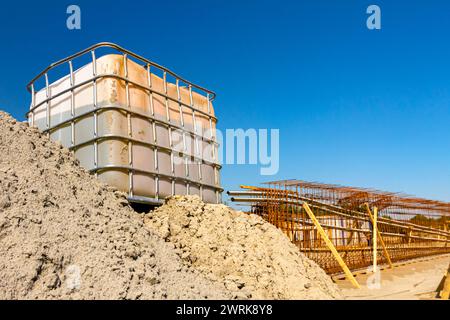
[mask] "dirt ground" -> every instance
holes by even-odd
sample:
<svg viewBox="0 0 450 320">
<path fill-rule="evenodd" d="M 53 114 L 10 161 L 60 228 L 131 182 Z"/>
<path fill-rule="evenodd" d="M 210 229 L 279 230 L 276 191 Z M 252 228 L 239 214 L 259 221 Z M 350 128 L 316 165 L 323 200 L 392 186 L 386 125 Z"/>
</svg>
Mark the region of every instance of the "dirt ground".
<svg viewBox="0 0 450 320">
<path fill-rule="evenodd" d="M 413 300 L 432 299 L 436 298 L 436 291 L 446 271 L 449 267 L 450 261 L 450 255 L 444 255 L 405 262 L 403 264 L 395 265 L 393 269 L 385 269 L 380 271 L 380 283 L 379 287 L 372 271 L 365 274 L 357 274 L 356 278 L 362 289 L 354 289 L 349 282 L 350 281 L 337 279 L 336 281 L 346 299 L 356 300 Z"/>
</svg>

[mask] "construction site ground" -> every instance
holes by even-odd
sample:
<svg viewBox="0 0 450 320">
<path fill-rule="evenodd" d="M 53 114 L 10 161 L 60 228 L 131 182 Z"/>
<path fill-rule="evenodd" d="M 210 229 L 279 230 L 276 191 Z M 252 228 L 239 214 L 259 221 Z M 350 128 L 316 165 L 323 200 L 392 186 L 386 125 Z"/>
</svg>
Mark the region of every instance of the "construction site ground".
<svg viewBox="0 0 450 320">
<path fill-rule="evenodd" d="M 335 276 L 334 279 L 342 291 L 346 299 L 354 300 L 428 300 L 437 298 L 437 292 L 450 263 L 450 254 L 412 260 L 395 264 L 393 269 L 382 266 L 380 272 L 380 286 L 377 287 L 376 278 L 370 268 L 355 273 L 357 280 L 361 286 L 361 289 L 356 289 L 352 287 L 351 283 L 342 276 Z"/>
</svg>

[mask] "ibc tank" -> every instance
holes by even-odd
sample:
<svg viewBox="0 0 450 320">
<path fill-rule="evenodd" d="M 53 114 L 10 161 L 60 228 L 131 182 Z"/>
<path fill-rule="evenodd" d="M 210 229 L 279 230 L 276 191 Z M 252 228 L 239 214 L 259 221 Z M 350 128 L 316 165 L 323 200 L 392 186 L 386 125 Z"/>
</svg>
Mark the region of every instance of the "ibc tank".
<svg viewBox="0 0 450 320">
<path fill-rule="evenodd" d="M 128 193 L 130 202 L 159 203 L 167 196 L 178 194 L 198 194 L 205 202 L 220 203 L 222 191 L 219 178 L 218 145 L 215 139 L 217 121 L 212 103 L 216 94 L 179 77 L 171 71 L 112 43 L 100 43 L 50 65 L 27 85 L 33 99 L 27 115 L 30 125 L 35 126 L 66 147 L 72 150 L 82 166 L 96 175 L 98 179 Z M 48 74 L 60 66 L 66 66 L 67 74 L 50 83 Z M 87 56 L 90 62 L 74 71 L 74 62 Z M 96 56 L 100 48 L 114 49 L 114 53 Z M 40 89 L 36 88 L 38 82 L 44 82 Z"/>
</svg>

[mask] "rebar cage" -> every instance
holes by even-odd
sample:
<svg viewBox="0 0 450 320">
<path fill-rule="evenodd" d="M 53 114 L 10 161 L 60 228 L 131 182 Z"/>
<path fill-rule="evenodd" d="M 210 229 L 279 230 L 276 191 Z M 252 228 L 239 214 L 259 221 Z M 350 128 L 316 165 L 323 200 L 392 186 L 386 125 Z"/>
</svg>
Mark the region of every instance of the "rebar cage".
<svg viewBox="0 0 450 320">
<path fill-rule="evenodd" d="M 361 269 L 373 265 L 374 259 L 373 233 L 374 229 L 370 214 L 376 207 L 378 211 L 375 230 L 379 233 L 376 248 L 377 264 L 388 264 L 388 258 L 393 262 L 426 256 L 450 253 L 450 203 L 429 200 L 398 194 L 368 189 L 346 187 L 294 180 L 270 182 L 263 188 L 242 186 L 247 190 L 229 192 L 232 201 L 251 204 L 251 212 L 259 215 L 282 230 L 297 247 L 307 256 L 318 263 L 327 273 L 334 274 L 341 273 L 342 269 L 318 232 L 317 228 L 305 211 L 302 205 L 305 201 L 310 206 L 315 216 L 344 261 L 351 270 Z"/>
<path fill-rule="evenodd" d="M 218 160 L 218 143 L 216 139 L 215 128 L 217 121 L 211 103 L 215 97 L 215 93 L 188 81 L 166 68 L 112 43 L 99 43 L 52 64 L 40 73 L 26 86 L 31 95 L 31 106 L 26 115 L 31 126 L 36 126 L 51 137 L 55 134 L 67 129 L 67 141 L 61 143 L 77 154 L 80 150 L 89 145 L 93 158 L 92 165 L 88 164 L 84 166 L 96 176 L 113 171 L 120 171 L 127 175 L 127 190 L 130 201 L 155 204 L 159 204 L 165 196 L 183 193 L 188 194 L 198 194 L 207 202 L 221 202 L 220 172 L 221 166 Z M 124 88 L 126 98 L 124 103 L 102 103 L 98 100 L 100 83 L 110 78 Z M 126 163 L 102 163 L 101 146 L 102 142 L 120 140 L 128 152 Z M 96 52 L 100 50 L 108 50 L 121 55 L 123 71 L 117 72 L 101 72 L 97 71 L 100 58 Z M 99 119 L 109 112 L 118 112 L 126 118 L 124 134 L 115 132 L 102 133 L 99 127 Z M 86 79 L 80 81 L 73 64 L 77 62 L 92 64 L 91 75 Z M 92 103 L 81 111 L 76 104 L 75 97 L 83 90 L 88 90 L 92 96 Z M 145 84 L 129 76 L 130 62 L 143 68 L 147 75 Z M 148 99 L 148 108 L 140 110 L 133 105 L 134 89 L 145 93 Z M 133 126 L 136 121 L 145 121 L 149 128 L 151 138 L 141 139 Z M 70 110 L 67 117 L 53 115 L 53 106 L 65 99 Z M 49 79 L 49 72 L 56 73 L 58 82 L 64 79 L 69 83 L 55 94 Z M 92 136 L 84 139 L 79 138 L 84 130 L 81 124 L 87 121 L 92 122 L 93 129 Z M 148 153 L 148 159 L 137 159 L 133 151 L 141 147 L 148 148 L 152 153 Z M 152 177 L 144 182 L 152 192 L 152 196 L 136 190 L 136 184 L 144 181 L 144 177 Z M 160 102 L 165 111 L 163 116 L 155 115 L 156 101 Z M 207 107 L 199 108 L 195 101 L 200 96 L 206 100 Z M 38 124 L 35 120 L 37 112 L 43 112 L 42 122 Z M 177 134 L 183 146 L 175 147 L 173 140 Z M 162 79 L 162 84 L 159 88 L 153 83 L 153 79 Z M 139 168 L 138 163 L 148 161 L 148 165 Z M 168 132 L 163 134 L 157 134 L 160 127 Z M 179 112 L 175 117 L 171 116 L 175 112 Z M 162 76 L 155 78 L 156 73 Z M 54 140 L 64 140 L 57 137 Z"/>
</svg>

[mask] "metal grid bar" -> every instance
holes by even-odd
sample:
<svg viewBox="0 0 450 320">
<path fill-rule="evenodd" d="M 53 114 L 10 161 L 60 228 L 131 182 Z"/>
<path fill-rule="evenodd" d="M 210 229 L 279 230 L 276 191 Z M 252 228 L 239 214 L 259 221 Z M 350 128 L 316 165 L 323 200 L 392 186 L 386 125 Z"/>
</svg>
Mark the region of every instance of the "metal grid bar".
<svg viewBox="0 0 450 320">
<path fill-rule="evenodd" d="M 127 115 L 127 119 L 128 143 L 128 156 L 129 164 L 130 168 L 133 168 L 133 143 L 132 141 L 133 137 L 132 132 L 132 128 L 131 115 L 129 111 L 131 110 L 130 97 L 129 82 L 125 80 L 126 101 Z M 133 170 L 128 170 L 129 182 L 129 190 L 128 192 L 131 198 L 134 196 L 133 177 Z M 127 79 L 129 78 L 128 71 L 128 56 L 126 53 L 123 55 L 124 63 L 124 70 L 125 78 Z"/>
<path fill-rule="evenodd" d="M 98 167 L 98 139 L 97 141 L 98 135 L 98 117 L 97 84 L 97 62 L 94 49 L 91 52 L 92 59 L 93 77 L 93 104 L 94 134 L 94 167 L 97 169 Z M 96 178 L 97 176 L 97 170 L 94 173 Z"/>
<path fill-rule="evenodd" d="M 75 144 L 75 125 L 74 121 L 75 113 L 75 94 L 73 89 L 72 89 L 74 85 L 74 77 L 73 66 L 72 61 L 68 61 L 69 67 L 69 72 L 70 86 L 71 88 L 70 93 L 70 97 L 71 117 L 70 121 L 71 127 L 71 146 L 73 147 Z"/>
<path fill-rule="evenodd" d="M 50 102 L 51 98 L 50 95 L 49 84 L 48 73 L 45 73 L 44 78 L 45 76 L 45 85 L 46 101 L 46 128 L 48 129 L 50 126 Z"/>
<path fill-rule="evenodd" d="M 34 83 L 30 85 L 31 95 L 31 109 L 35 109 L 34 108 L 36 104 L 36 93 L 34 87 Z M 34 126 L 34 113 L 31 113 L 30 121 L 30 125 L 33 126 Z"/>
</svg>

